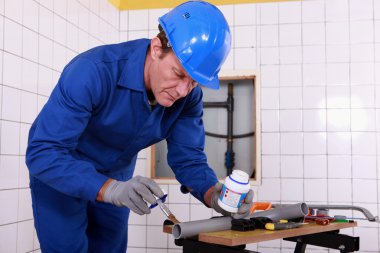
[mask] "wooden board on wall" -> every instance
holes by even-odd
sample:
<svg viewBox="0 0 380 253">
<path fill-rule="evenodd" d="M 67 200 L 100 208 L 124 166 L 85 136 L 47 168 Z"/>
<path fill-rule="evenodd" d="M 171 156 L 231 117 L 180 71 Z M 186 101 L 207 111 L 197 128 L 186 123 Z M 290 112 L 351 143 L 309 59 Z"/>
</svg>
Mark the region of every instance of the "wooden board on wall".
<svg viewBox="0 0 380 253">
<path fill-rule="evenodd" d="M 187 0 L 159 0 L 161 1 L 153 0 L 143 0 L 145 1 L 137 0 L 109 0 L 110 3 L 114 5 L 117 9 L 122 10 L 150 9 L 167 8 L 172 8 L 186 1 Z M 215 5 L 239 4 L 252 3 L 278 2 L 291 1 L 300 1 L 298 0 L 209 0 L 209 2 Z"/>
</svg>

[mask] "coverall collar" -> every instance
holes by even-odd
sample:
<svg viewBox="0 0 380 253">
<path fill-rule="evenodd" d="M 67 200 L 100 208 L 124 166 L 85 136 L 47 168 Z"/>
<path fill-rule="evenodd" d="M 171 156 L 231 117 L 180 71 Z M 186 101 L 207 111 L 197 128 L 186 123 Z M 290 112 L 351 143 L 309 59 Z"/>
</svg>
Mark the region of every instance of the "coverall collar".
<svg viewBox="0 0 380 253">
<path fill-rule="evenodd" d="M 141 42 L 129 56 L 125 66 L 121 75 L 118 82 L 118 85 L 134 90 L 141 91 L 145 91 L 144 74 L 144 68 L 147 49 L 150 44 L 150 39 L 141 40 Z"/>
</svg>

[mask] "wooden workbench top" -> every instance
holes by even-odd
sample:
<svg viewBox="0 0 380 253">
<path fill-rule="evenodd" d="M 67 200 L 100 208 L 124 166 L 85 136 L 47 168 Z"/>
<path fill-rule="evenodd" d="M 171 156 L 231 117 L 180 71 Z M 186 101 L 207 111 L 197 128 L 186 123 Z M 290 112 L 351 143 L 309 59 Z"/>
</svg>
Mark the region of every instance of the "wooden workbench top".
<svg viewBox="0 0 380 253">
<path fill-rule="evenodd" d="M 253 231 L 246 231 L 244 232 L 228 230 L 215 232 L 204 233 L 200 233 L 198 240 L 204 242 L 223 245 L 230 246 L 234 246 L 272 240 L 298 236 L 317 233 L 355 227 L 357 226 L 357 222 L 345 223 L 332 223 L 328 225 L 305 224 L 298 228 L 282 230 L 273 231 L 261 229 L 257 229 Z"/>
</svg>

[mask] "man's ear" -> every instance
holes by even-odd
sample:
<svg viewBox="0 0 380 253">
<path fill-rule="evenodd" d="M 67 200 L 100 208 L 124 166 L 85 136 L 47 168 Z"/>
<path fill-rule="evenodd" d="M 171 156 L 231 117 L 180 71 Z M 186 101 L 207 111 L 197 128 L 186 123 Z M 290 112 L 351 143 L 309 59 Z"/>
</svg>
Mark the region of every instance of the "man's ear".
<svg viewBox="0 0 380 253">
<path fill-rule="evenodd" d="M 163 52 L 162 49 L 162 45 L 160 39 L 158 37 L 154 37 L 151 41 L 150 52 L 152 59 L 155 59 L 160 58 Z"/>
</svg>

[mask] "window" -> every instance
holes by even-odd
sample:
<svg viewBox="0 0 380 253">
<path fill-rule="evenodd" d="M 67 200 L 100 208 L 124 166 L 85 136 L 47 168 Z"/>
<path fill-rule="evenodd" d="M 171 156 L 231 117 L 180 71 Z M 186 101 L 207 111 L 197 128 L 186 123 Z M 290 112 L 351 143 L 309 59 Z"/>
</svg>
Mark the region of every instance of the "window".
<svg viewBox="0 0 380 253">
<path fill-rule="evenodd" d="M 221 82 L 219 90 L 213 90 L 202 87 L 203 91 L 204 114 L 203 118 L 206 134 L 205 151 L 210 167 L 214 169 L 219 179 L 222 179 L 231 173 L 232 169 L 239 169 L 249 173 L 251 180 L 251 185 L 259 185 L 261 181 L 261 160 L 260 139 L 261 135 L 260 126 L 260 91 L 258 83 L 259 81 L 257 75 L 253 72 L 233 71 L 229 73 L 225 72 L 220 77 Z M 164 140 L 151 147 L 151 152 L 148 152 L 149 175 L 159 183 L 168 184 L 177 183 L 171 170 L 167 163 L 166 157 L 167 151 L 166 141 Z"/>
</svg>

